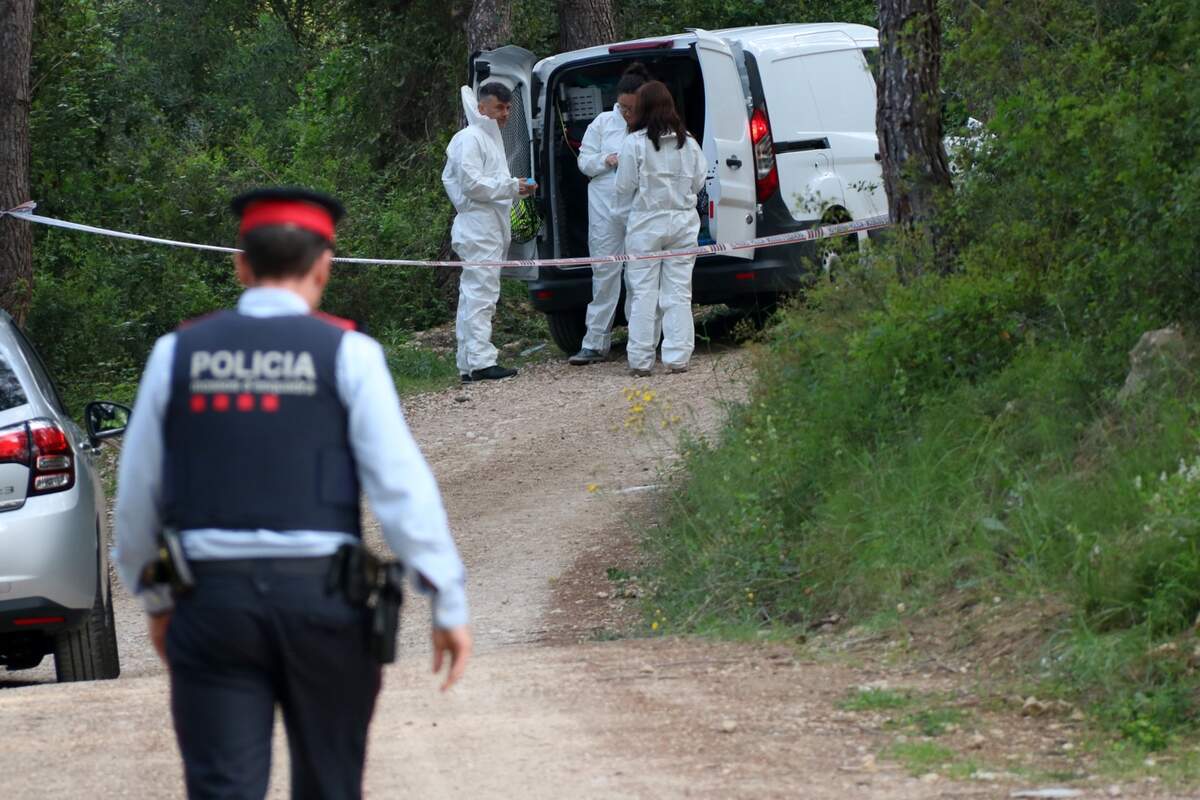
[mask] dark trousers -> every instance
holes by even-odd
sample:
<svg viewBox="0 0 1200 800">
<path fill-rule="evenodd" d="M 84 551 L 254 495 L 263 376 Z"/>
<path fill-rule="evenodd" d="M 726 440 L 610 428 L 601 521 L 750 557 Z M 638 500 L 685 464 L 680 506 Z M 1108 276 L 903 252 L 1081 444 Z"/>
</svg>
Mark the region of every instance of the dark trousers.
<svg viewBox="0 0 1200 800">
<path fill-rule="evenodd" d="M 188 796 L 193 799 L 258 800 L 267 793 L 275 707 L 281 708 L 289 744 L 292 798 L 334 800 L 360 798 L 368 729 L 380 683 L 380 667 L 368 656 L 366 611 L 351 607 L 340 593 L 325 594 L 325 574 L 329 558 L 194 562 L 196 589 L 177 600 L 167 637 L 172 710 L 178 743 L 183 757 Z"/>
</svg>

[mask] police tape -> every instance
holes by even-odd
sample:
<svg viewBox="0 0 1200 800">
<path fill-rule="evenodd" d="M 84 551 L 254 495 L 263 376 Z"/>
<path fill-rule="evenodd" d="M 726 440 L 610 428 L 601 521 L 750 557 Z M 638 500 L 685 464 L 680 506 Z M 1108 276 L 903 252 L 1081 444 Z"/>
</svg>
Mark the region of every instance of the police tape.
<svg viewBox="0 0 1200 800">
<path fill-rule="evenodd" d="M 742 251 L 815 241 L 880 229 L 891 225 L 888 214 L 737 242 L 712 244 L 674 250 L 656 251 L 640 254 L 619 254 L 608 256 L 523 260 L 453 261 L 335 257 L 334 262 L 367 265 L 431 267 L 465 267 L 507 268 L 551 266 L 560 267 L 587 267 L 597 264 L 630 262 L 690 257 Z M 1 213 L 0 217 L 8 216 L 47 226 L 116 238 L 191 249 L 225 253 L 241 252 L 235 248 L 186 242 L 119 231 L 41 216 L 33 213 L 37 203 L 27 202 Z"/>
</svg>

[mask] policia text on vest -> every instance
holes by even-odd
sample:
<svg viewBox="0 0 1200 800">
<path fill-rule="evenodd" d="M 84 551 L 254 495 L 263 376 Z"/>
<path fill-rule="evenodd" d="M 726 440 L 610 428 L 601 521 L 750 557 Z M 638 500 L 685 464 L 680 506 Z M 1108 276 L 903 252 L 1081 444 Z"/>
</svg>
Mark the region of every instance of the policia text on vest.
<svg viewBox="0 0 1200 800">
<path fill-rule="evenodd" d="M 306 351 L 267 351 L 221 350 L 216 352 L 198 351 L 191 353 L 190 368 L 190 389 L 193 394 L 228 392 L 249 392 L 259 394 L 311 395 L 316 393 L 316 374 L 312 354 Z"/>
</svg>

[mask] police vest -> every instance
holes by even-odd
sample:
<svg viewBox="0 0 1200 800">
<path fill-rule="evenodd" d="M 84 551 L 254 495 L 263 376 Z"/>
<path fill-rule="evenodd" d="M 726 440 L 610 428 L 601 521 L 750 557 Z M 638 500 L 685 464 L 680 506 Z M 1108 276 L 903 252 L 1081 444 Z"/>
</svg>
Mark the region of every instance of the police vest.
<svg viewBox="0 0 1200 800">
<path fill-rule="evenodd" d="M 357 470 L 348 438 L 348 413 L 337 392 L 336 359 L 344 329 L 321 315 L 294 315 L 258 318 L 225 310 L 186 325 L 177 330 L 169 400 L 164 423 L 164 513 L 166 524 L 181 530 L 202 528 L 332 531 L 361 535 Z"/>
</svg>

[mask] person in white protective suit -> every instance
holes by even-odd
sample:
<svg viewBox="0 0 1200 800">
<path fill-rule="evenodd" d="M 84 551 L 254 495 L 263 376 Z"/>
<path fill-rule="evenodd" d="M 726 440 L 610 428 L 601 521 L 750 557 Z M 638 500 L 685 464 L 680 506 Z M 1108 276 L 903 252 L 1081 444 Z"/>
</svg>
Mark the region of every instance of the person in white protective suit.
<svg viewBox="0 0 1200 800">
<path fill-rule="evenodd" d="M 615 255 L 623 252 L 628 208 L 618 208 L 615 190 L 616 174 L 621 147 L 628 134 L 628 122 L 636 103 L 636 92 L 651 78 L 643 64 L 636 63 L 627 68 L 617 84 L 617 102 L 612 110 L 599 114 L 588 126 L 579 151 L 578 164 L 580 171 L 588 177 L 589 255 L 594 257 Z M 600 263 L 592 265 L 592 297 L 586 312 L 587 329 L 580 351 L 568 359 L 569 364 L 582 365 L 605 361 L 611 346 L 611 330 L 620 293 L 623 263 Z"/>
<path fill-rule="evenodd" d="M 452 228 L 452 247 L 461 260 L 471 262 L 504 260 L 511 240 L 511 208 L 513 200 L 533 193 L 537 186 L 531 181 L 510 175 L 500 129 L 508 122 L 512 93 L 501 84 L 492 81 L 480 87 L 477 100 L 470 88 L 462 87 L 462 100 L 468 124 L 452 138 L 447 148 L 447 162 L 442 174 L 443 185 L 457 213 Z M 491 344 L 492 320 L 500 292 L 500 272 L 499 268 L 464 266 L 461 273 L 456 321 L 457 365 L 463 382 L 500 379 L 515 376 L 516 370 L 497 365 L 497 349 Z"/>
<path fill-rule="evenodd" d="M 622 147 L 616 179 L 617 202 L 630 208 L 625 241 L 626 253 L 635 254 L 695 247 L 700 226 L 696 197 L 705 184 L 707 168 L 701 147 L 687 131 L 677 112 L 670 91 L 662 82 L 650 81 L 638 91 L 636 109 L 630 132 Z M 630 261 L 625 268 L 626 289 L 631 299 L 627 359 L 633 376 L 649 376 L 654 365 L 657 341 L 655 316 L 661 312 L 663 362 L 672 373 L 686 371 L 694 348 L 694 325 L 691 309 L 692 271 L 696 257 L 691 256 L 649 261 Z"/>
</svg>

